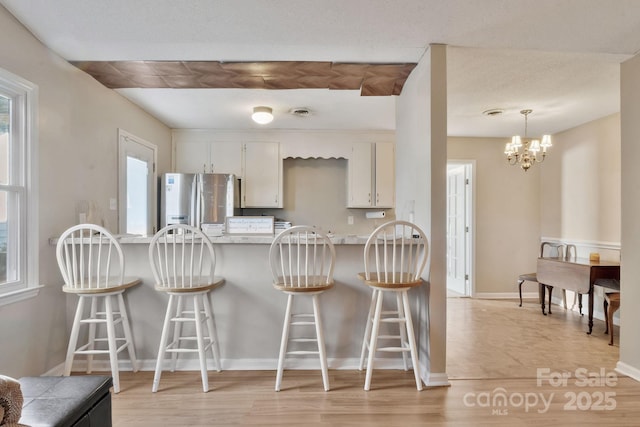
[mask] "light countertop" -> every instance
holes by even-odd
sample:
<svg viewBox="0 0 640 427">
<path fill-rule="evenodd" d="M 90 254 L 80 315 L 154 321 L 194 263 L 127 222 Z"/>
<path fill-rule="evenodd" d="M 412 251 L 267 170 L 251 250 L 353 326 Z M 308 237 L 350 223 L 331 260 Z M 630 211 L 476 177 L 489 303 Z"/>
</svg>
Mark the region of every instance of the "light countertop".
<svg viewBox="0 0 640 427">
<path fill-rule="evenodd" d="M 224 235 L 220 236 L 208 236 L 213 244 L 259 244 L 270 245 L 275 237 L 274 235 Z M 334 245 L 365 245 L 368 236 L 361 235 L 330 235 L 330 239 Z M 152 237 L 148 236 L 128 235 L 114 235 L 121 244 L 150 244 Z M 57 242 L 57 238 L 49 238 L 49 243 L 54 246 Z"/>
</svg>

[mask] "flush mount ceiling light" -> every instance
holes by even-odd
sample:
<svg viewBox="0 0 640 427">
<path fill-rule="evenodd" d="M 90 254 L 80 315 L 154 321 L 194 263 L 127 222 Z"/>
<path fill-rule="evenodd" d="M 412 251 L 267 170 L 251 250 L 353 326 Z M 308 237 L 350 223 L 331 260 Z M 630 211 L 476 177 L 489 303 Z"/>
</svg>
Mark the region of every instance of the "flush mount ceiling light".
<svg viewBox="0 0 640 427">
<path fill-rule="evenodd" d="M 505 154 L 508 162 L 512 165 L 519 165 L 525 172 L 537 162 L 539 163 L 545 160 L 547 148 L 552 146 L 550 135 L 543 135 L 542 140 L 527 138 L 527 116 L 533 111 L 529 109 L 519 111 L 524 116 L 525 120 L 524 137 L 522 138 L 518 135 L 512 137 L 512 142 L 506 144 L 504 155 Z"/>
<path fill-rule="evenodd" d="M 270 123 L 273 119 L 272 108 L 265 106 L 258 106 L 253 108 L 252 118 L 256 123 L 261 124 L 266 124 Z"/>
</svg>

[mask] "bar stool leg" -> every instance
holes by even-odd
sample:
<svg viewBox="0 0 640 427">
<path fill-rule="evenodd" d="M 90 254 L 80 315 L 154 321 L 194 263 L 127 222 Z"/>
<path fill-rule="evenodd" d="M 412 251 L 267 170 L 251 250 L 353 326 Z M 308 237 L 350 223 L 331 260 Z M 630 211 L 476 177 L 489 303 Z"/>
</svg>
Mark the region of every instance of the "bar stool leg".
<svg viewBox="0 0 640 427">
<path fill-rule="evenodd" d="M 318 298 L 318 294 L 314 294 L 312 297 L 313 301 L 313 305 L 315 325 L 317 338 L 317 342 L 319 355 L 322 374 L 324 388 L 325 392 L 330 390 L 328 374 L 328 368 L 327 364 L 325 346 L 323 330 L 320 313 L 319 303 Z"/>
<path fill-rule="evenodd" d="M 89 322 L 88 345 L 89 343 L 88 350 L 95 350 L 96 323 L 95 322 Z M 96 297 L 91 298 L 90 317 L 92 319 L 96 319 L 97 315 L 97 308 L 98 298 Z M 87 374 L 93 373 L 92 372 L 93 358 L 93 354 L 87 354 Z"/>
<path fill-rule="evenodd" d="M 152 388 L 152 392 L 157 392 L 162 372 L 162 367 L 164 359 L 170 326 L 171 316 L 175 299 L 174 295 L 170 294 L 165 316 L 159 347 L 154 378 Z"/>
<path fill-rule="evenodd" d="M 80 323 L 82 319 L 82 316 L 84 309 L 85 296 L 80 296 L 78 301 L 71 332 L 68 346 L 67 355 L 65 362 L 65 367 L 64 376 L 69 376 L 71 372 L 73 361 L 79 335 Z"/>
<path fill-rule="evenodd" d="M 208 334 L 211 344 L 212 352 L 217 372 L 221 372 L 221 364 L 219 351 L 218 338 L 215 322 L 213 311 L 210 302 L 208 293 L 202 294 L 203 303 L 209 335 Z"/>
<path fill-rule="evenodd" d="M 105 307 L 107 331 L 107 336 L 109 351 L 109 356 L 113 381 L 113 387 L 114 393 L 119 393 L 120 389 L 118 364 L 117 345 L 115 333 L 113 309 L 111 295 L 103 297 L 105 298 Z"/>
<path fill-rule="evenodd" d="M 174 325 L 172 339 L 170 342 L 174 342 L 178 348 L 180 345 L 180 339 L 182 331 L 182 321 L 176 321 Z M 175 311 L 175 318 L 179 318 L 183 317 L 184 307 L 184 298 L 181 294 L 176 296 Z M 170 371 L 175 372 L 177 364 L 178 352 L 171 352 L 171 360 Z"/>
<path fill-rule="evenodd" d="M 402 294 L 404 305 L 406 320 L 406 325 L 409 344 L 411 351 L 411 355 L 415 379 L 416 381 L 417 390 L 420 391 L 422 390 L 422 381 L 420 377 L 419 361 L 412 320 L 408 296 L 408 290 L 405 289 Z"/>
<path fill-rule="evenodd" d="M 364 390 L 369 392 L 370 388 L 374 360 L 377 346 L 377 342 L 380 324 L 381 313 L 382 309 L 383 295 L 383 291 L 378 291 L 376 299 L 376 305 L 372 328 L 370 342 L 369 347 L 369 351 L 367 367 Z"/>
<path fill-rule="evenodd" d="M 277 375 L 276 380 L 275 391 L 280 391 L 282 379 L 284 362 L 287 349 L 289 331 L 290 327 L 292 306 L 293 304 L 293 294 L 288 294 L 287 304 L 286 308 L 282 334 L 280 350 L 277 369 Z"/>
<path fill-rule="evenodd" d="M 361 372 L 364 368 L 364 363 L 366 352 L 368 349 L 370 338 L 371 330 L 377 297 L 377 290 L 373 289 L 370 305 L 369 311 L 367 315 L 365 330 L 362 346 L 361 353 L 359 368 Z"/>
<path fill-rule="evenodd" d="M 208 379 L 208 375 L 206 363 L 205 347 L 202 328 L 202 313 L 199 301 L 199 295 L 195 294 L 192 298 L 194 314 L 194 318 L 196 331 L 196 336 L 200 366 L 203 389 L 203 392 L 208 392 L 209 388 Z"/>
<path fill-rule="evenodd" d="M 398 323 L 400 338 L 400 347 L 403 347 L 408 344 L 407 338 L 406 327 L 406 319 L 403 308 L 403 302 L 401 294 L 396 292 L 397 313 L 398 317 Z M 408 372 L 407 354 L 403 351 L 402 353 L 404 370 Z M 405 325 L 403 325 L 403 320 Z"/>
<path fill-rule="evenodd" d="M 119 306 L 120 314 L 122 321 L 123 326 L 123 330 L 127 345 L 128 352 L 132 366 L 133 372 L 137 372 L 138 370 L 137 360 L 129 322 L 122 292 L 117 295 Z"/>
</svg>

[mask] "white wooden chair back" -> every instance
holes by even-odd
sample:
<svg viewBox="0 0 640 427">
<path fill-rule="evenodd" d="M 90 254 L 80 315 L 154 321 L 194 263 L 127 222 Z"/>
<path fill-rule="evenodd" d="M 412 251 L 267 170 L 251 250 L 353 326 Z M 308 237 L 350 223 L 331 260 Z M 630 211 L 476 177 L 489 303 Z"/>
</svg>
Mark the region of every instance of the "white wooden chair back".
<svg viewBox="0 0 640 427">
<path fill-rule="evenodd" d="M 576 245 L 572 244 L 568 244 L 566 245 L 565 254 L 565 260 L 568 261 L 575 261 L 577 258 L 577 250 Z"/>
<path fill-rule="evenodd" d="M 180 289 L 192 289 L 214 283 L 214 275 L 216 263 L 215 251 L 209 238 L 199 229 L 189 225 L 181 224 L 174 224 L 165 227 L 156 233 L 150 242 L 149 251 L 150 264 L 157 288 Z"/>
<path fill-rule="evenodd" d="M 56 256 L 59 268 L 64 280 L 66 288 L 77 291 L 108 289 L 122 284 L 124 279 L 124 259 L 122 250 L 119 243 L 112 234 L 102 227 L 94 224 L 81 224 L 69 228 L 59 238 L 56 249 Z"/>
<path fill-rule="evenodd" d="M 314 227 L 301 225 L 292 227 L 281 232 L 274 240 L 270 248 L 270 265 L 274 282 L 288 288 L 313 288 L 325 286 L 332 284 L 335 260 L 336 256 L 334 245 L 326 235 Z"/>
<path fill-rule="evenodd" d="M 547 257 L 565 259 L 565 244 L 560 243 L 548 242 L 542 242 L 540 249 L 540 257 Z M 574 251 L 576 246 L 571 245 L 574 247 Z"/>
<path fill-rule="evenodd" d="M 395 220 L 381 225 L 372 232 L 365 245 L 364 256 L 365 280 L 371 280 L 374 273 L 376 281 L 389 284 L 418 281 L 426 265 L 428 256 L 428 241 L 423 231 L 416 225 L 407 221 Z"/>
</svg>

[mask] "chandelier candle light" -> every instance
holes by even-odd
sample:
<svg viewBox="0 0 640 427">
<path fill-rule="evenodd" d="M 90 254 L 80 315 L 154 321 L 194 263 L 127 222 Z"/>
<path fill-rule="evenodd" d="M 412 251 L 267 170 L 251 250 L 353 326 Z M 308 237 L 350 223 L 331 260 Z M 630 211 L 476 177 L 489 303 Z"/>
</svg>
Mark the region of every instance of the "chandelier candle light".
<svg viewBox="0 0 640 427">
<path fill-rule="evenodd" d="M 541 141 L 537 139 L 527 139 L 527 116 L 533 111 L 529 109 L 519 111 L 525 118 L 525 126 L 524 139 L 519 136 L 513 136 L 511 142 L 506 144 L 505 153 L 507 160 L 510 165 L 519 165 L 523 170 L 527 171 L 533 164 L 542 162 L 545 159 L 547 148 L 552 146 L 550 135 L 544 135 Z"/>
</svg>

